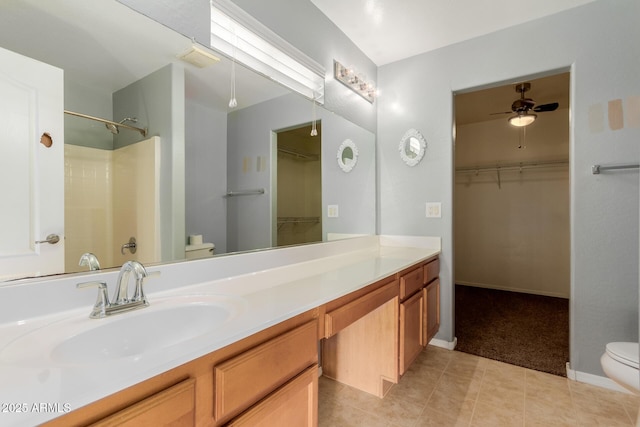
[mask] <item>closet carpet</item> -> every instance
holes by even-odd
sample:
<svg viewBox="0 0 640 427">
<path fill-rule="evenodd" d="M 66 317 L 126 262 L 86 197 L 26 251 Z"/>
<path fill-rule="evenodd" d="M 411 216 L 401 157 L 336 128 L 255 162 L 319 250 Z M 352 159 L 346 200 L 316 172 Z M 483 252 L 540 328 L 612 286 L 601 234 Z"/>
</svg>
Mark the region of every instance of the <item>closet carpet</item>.
<svg viewBox="0 0 640 427">
<path fill-rule="evenodd" d="M 456 350 L 507 363 L 561 376 L 566 376 L 566 363 L 569 357 L 569 332 L 568 299 L 456 285 L 455 290 L 455 331 L 457 342 Z"/>
</svg>

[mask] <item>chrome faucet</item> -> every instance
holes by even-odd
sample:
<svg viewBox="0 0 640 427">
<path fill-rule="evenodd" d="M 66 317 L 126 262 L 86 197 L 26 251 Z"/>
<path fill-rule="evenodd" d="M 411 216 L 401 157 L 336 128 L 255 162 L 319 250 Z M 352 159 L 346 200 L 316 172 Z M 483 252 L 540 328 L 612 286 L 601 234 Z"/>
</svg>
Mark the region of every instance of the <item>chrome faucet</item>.
<svg viewBox="0 0 640 427">
<path fill-rule="evenodd" d="M 77 288 L 98 287 L 98 297 L 89 318 L 102 318 L 110 315 L 145 307 L 150 305 L 144 293 L 143 283 L 146 277 L 160 274 L 160 272 L 147 273 L 145 267 L 140 263 L 136 261 L 127 261 L 123 265 L 118 276 L 116 287 L 112 301 L 109 301 L 106 282 L 94 281 L 81 283 L 77 284 Z M 135 289 L 133 298 L 129 299 L 128 295 L 129 283 L 129 277 L 132 272 L 135 277 Z"/>
<path fill-rule="evenodd" d="M 136 300 L 140 301 L 144 295 L 142 292 L 142 282 L 147 275 L 145 267 L 140 263 L 136 261 L 128 261 L 123 264 L 117 279 L 115 292 L 113 300 L 113 304 L 123 304 L 136 301 Z M 132 300 L 128 298 L 129 277 L 132 272 L 134 273 L 136 282 L 135 294 Z"/>
<path fill-rule="evenodd" d="M 80 258 L 78 266 L 88 266 L 90 271 L 93 271 L 100 270 L 100 265 L 97 258 L 94 254 L 89 252 L 90 253 L 84 253 Z"/>
</svg>

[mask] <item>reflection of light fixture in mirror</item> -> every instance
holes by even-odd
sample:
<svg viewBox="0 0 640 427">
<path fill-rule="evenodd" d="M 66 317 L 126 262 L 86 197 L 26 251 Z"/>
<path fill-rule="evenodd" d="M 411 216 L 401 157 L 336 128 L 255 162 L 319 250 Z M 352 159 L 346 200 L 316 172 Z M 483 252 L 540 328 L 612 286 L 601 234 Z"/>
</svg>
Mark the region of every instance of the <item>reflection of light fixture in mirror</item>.
<svg viewBox="0 0 640 427">
<path fill-rule="evenodd" d="M 316 109 L 315 92 L 312 101 L 312 128 L 310 134 L 311 137 L 317 136 L 317 129 L 316 122 L 317 122 L 316 115 L 317 117 L 316 110 Z"/>
<path fill-rule="evenodd" d="M 337 61 L 334 60 L 334 78 L 371 103 L 374 102 L 376 93 L 375 84 L 369 81 L 361 74 L 357 74 L 352 67 L 346 67 Z"/>
<path fill-rule="evenodd" d="M 211 47 L 242 64 L 311 99 L 315 98 L 320 104 L 324 104 L 324 67 L 317 63 L 294 47 L 229 0 L 211 0 Z"/>
<path fill-rule="evenodd" d="M 231 68 L 231 82 L 230 95 L 229 108 L 233 108 L 237 107 L 236 92 L 236 75 L 235 70 L 236 60 L 235 62 L 236 51 L 237 37 L 233 45 L 233 50 Z"/>
<path fill-rule="evenodd" d="M 508 120 L 511 125 L 518 127 L 522 127 L 527 126 L 531 124 L 536 120 L 537 116 L 536 114 L 523 113 L 519 113 L 511 117 Z"/>
</svg>

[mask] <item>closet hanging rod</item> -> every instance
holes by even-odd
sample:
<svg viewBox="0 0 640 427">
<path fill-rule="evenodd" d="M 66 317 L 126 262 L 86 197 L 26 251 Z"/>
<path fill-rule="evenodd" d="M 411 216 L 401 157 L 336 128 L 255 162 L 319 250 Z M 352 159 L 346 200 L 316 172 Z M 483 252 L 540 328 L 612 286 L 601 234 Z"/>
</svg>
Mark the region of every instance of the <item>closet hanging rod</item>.
<svg viewBox="0 0 640 427">
<path fill-rule="evenodd" d="M 260 189 L 247 190 L 237 191 L 228 191 L 224 197 L 233 197 L 238 196 L 253 195 L 257 195 L 264 194 L 266 189 L 262 188 Z"/>
<path fill-rule="evenodd" d="M 108 124 L 115 126 L 119 128 L 124 128 L 136 131 L 140 133 L 143 137 L 147 137 L 147 130 L 145 127 L 144 129 L 124 124 L 93 116 L 81 113 L 79 113 L 67 110 L 64 110 L 64 113 L 70 115 L 96 121 L 103 123 Z"/>
<path fill-rule="evenodd" d="M 315 161 L 318 160 L 319 155 L 315 154 L 306 153 L 290 149 L 282 148 L 278 148 L 278 150 L 276 151 L 293 156 L 300 159 L 307 160 Z"/>
<path fill-rule="evenodd" d="M 456 172 L 470 173 L 491 172 L 514 170 L 520 170 L 538 168 L 551 167 L 564 166 L 569 164 L 569 160 L 557 160 L 559 161 L 535 162 L 524 162 L 507 164 L 488 167 L 471 167 L 457 168 Z"/>
<path fill-rule="evenodd" d="M 599 174 L 604 171 L 611 170 L 635 169 L 636 169 L 640 168 L 640 164 L 620 164 L 618 165 L 592 165 L 592 174 Z"/>
</svg>

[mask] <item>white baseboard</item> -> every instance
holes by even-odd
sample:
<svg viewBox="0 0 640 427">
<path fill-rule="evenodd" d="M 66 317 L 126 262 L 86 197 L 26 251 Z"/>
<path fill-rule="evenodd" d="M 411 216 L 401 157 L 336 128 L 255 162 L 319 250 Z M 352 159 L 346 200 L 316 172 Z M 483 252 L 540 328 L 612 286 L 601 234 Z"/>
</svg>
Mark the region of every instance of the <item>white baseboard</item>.
<svg viewBox="0 0 640 427">
<path fill-rule="evenodd" d="M 457 339 L 455 336 L 453 341 L 447 341 L 435 338 L 432 339 L 429 343 L 429 345 L 432 345 L 436 347 L 444 348 L 448 350 L 454 350 L 457 344 Z"/>
<path fill-rule="evenodd" d="M 564 293 L 541 291 L 543 290 L 527 289 L 515 288 L 481 283 L 456 280 L 456 284 L 474 287 L 489 289 L 522 293 L 538 295 L 560 298 L 569 299 L 569 294 L 565 295 Z"/>
<path fill-rule="evenodd" d="M 629 394 L 633 394 L 628 390 L 621 386 L 609 378 L 583 372 L 572 370 L 568 361 L 566 365 L 567 378 L 571 380 L 588 384 L 593 385 L 615 391 L 622 392 Z"/>
</svg>

